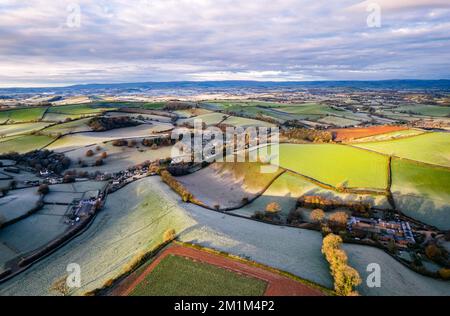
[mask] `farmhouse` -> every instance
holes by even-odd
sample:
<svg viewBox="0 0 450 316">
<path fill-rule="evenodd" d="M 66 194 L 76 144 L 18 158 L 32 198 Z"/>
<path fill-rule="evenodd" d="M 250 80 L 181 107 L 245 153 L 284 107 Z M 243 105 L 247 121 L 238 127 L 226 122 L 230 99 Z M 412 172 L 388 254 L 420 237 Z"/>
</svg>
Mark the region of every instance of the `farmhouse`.
<svg viewBox="0 0 450 316">
<path fill-rule="evenodd" d="M 410 244 L 414 244 L 415 240 L 411 230 L 410 223 L 403 221 L 384 221 L 380 219 L 376 219 L 355 217 L 350 217 L 347 227 L 349 231 L 356 234 L 360 233 L 364 234 L 371 233 L 376 235 L 381 242 L 387 243 L 391 241 L 395 242 L 399 247 L 406 248 Z"/>
</svg>

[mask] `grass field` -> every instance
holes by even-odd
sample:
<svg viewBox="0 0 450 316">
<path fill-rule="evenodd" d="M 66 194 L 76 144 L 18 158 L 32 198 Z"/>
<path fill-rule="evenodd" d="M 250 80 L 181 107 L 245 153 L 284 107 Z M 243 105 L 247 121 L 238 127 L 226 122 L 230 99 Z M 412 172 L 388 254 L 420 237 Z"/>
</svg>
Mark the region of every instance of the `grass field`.
<svg viewBox="0 0 450 316">
<path fill-rule="evenodd" d="M 224 124 L 231 125 L 231 126 L 247 128 L 248 127 L 272 127 L 276 125 L 264 121 L 252 119 L 233 116 L 228 117 L 223 123 Z"/>
<path fill-rule="evenodd" d="M 8 141 L 0 142 L 0 153 L 6 153 L 14 151 L 20 153 L 25 153 L 34 150 L 43 148 L 54 140 L 54 138 L 48 136 L 42 135 L 28 135 L 26 136 L 22 136 Z"/>
<path fill-rule="evenodd" d="M 424 105 L 403 105 L 395 108 L 394 111 L 404 113 L 410 113 L 427 116 L 441 117 L 445 117 L 449 115 L 450 115 L 450 107 L 446 106 Z"/>
<path fill-rule="evenodd" d="M 87 104 L 74 104 L 76 105 L 72 105 L 54 106 L 49 108 L 48 113 L 66 114 L 71 115 L 92 114 L 96 114 L 101 113 L 108 110 L 113 110 L 116 108 L 112 107 L 105 107 Z"/>
<path fill-rule="evenodd" d="M 35 207 L 40 197 L 37 192 L 37 187 L 30 187 L 32 188 L 27 188 L 9 191 L 7 195 L 1 198 L 0 199 L 0 221 L 4 222 L 8 222 L 17 218 L 24 215 Z"/>
<path fill-rule="evenodd" d="M 442 229 L 450 229 L 450 170 L 443 168 L 427 166 L 404 160 L 398 159 L 393 159 L 392 164 L 392 191 L 397 208 L 409 216 Z"/>
<path fill-rule="evenodd" d="M 213 112 L 215 113 L 210 113 L 197 116 L 193 118 L 185 119 L 178 120 L 177 123 L 179 125 L 185 123 L 191 124 L 192 125 L 194 124 L 194 120 L 200 120 L 204 123 L 209 126 L 214 125 L 216 125 L 222 121 L 227 117 L 227 115 L 220 113 Z"/>
<path fill-rule="evenodd" d="M 49 125 L 51 123 L 38 122 L 34 122 L 36 123 L 23 123 L 15 124 L 1 125 L 0 128 L 0 136 L 7 136 L 5 137 L 13 136 L 30 133 L 34 131 L 37 131 L 42 129 Z"/>
<path fill-rule="evenodd" d="M 29 107 L 27 108 L 15 109 L 3 111 L 0 111 L 0 122 L 8 121 L 8 123 L 28 122 L 33 121 L 39 121 L 42 117 L 47 108 L 48 107 Z"/>
<path fill-rule="evenodd" d="M 85 119 L 81 119 L 63 123 L 59 124 L 49 127 L 42 131 L 43 132 L 41 133 L 54 135 L 55 134 L 64 134 L 76 132 L 82 132 L 91 131 L 91 128 L 86 124 L 92 119 L 90 118 L 83 118 Z"/>
<path fill-rule="evenodd" d="M 0 230 L 0 244 L 2 244 L 14 252 L 13 257 L 7 258 L 8 260 L 18 256 L 37 249 L 48 243 L 64 232 L 69 226 L 65 224 L 62 216 L 50 214 L 48 213 L 48 209 L 43 209 L 17 222 Z"/>
<path fill-rule="evenodd" d="M 344 111 L 340 111 L 333 108 L 327 105 L 320 104 L 314 103 L 306 103 L 308 104 L 295 105 L 287 106 L 278 108 L 278 110 L 288 113 L 293 114 L 305 114 L 324 115 L 331 114 L 343 116 L 342 115 L 348 112 Z"/>
<path fill-rule="evenodd" d="M 111 141 L 117 139 L 137 138 L 144 137 L 150 137 L 157 133 L 169 130 L 173 127 L 171 124 L 165 123 L 156 123 L 154 124 L 147 124 L 131 127 L 122 128 L 101 132 L 86 132 L 68 135 L 62 137 L 46 148 L 50 150 L 63 151 L 76 149 L 80 147 Z"/>
<path fill-rule="evenodd" d="M 426 133 L 421 135 L 395 140 L 388 141 L 357 144 L 355 146 L 368 149 L 390 155 L 394 155 L 402 158 L 406 158 L 432 164 L 450 167 L 450 133 L 437 132 L 435 133 Z"/>
<path fill-rule="evenodd" d="M 286 219 L 290 211 L 296 208 L 298 198 L 303 195 L 309 195 L 320 196 L 329 199 L 345 201 L 360 201 L 381 209 L 385 209 L 390 207 L 386 197 L 381 195 L 355 194 L 340 193 L 322 188 L 316 185 L 296 174 L 290 172 L 286 172 L 277 178 L 263 194 L 251 203 L 239 209 L 232 211 L 232 213 L 249 217 L 255 214 L 256 211 L 264 212 L 268 204 L 272 202 L 278 203 L 281 208 L 280 215 L 282 219 Z"/>
<path fill-rule="evenodd" d="M 387 157 L 377 154 L 342 145 L 328 144 L 281 144 L 279 147 L 279 165 L 284 168 L 291 170 L 315 179 L 321 182 L 334 186 L 343 186 L 349 188 L 366 188 L 385 189 L 387 186 Z M 274 164 L 275 162 L 277 147 L 272 147 L 270 151 L 272 155 L 271 160 Z"/>
<path fill-rule="evenodd" d="M 437 295 L 446 296 L 450 291 L 450 282 L 436 279 L 418 274 L 402 264 L 385 252 L 374 247 L 350 244 L 344 243 L 343 248 L 348 256 L 349 265 L 355 268 L 359 273 L 363 281 L 357 289 L 361 295 L 370 296 L 435 296 Z M 369 277 L 371 272 L 367 272 L 367 266 L 372 263 L 376 263 L 380 265 L 381 269 L 381 287 L 369 287 L 365 281 Z"/>
<path fill-rule="evenodd" d="M 170 146 L 161 147 L 157 149 L 153 149 L 143 146 L 140 141 L 137 141 L 137 145 L 131 148 L 126 146 L 122 147 L 113 146 L 111 142 L 103 143 L 81 148 L 66 152 L 66 156 L 70 158 L 72 162 L 70 169 L 84 171 L 93 172 L 97 171 L 109 173 L 117 172 L 147 161 L 154 161 L 158 159 L 164 159 L 171 156 L 172 147 Z M 107 152 L 107 157 L 103 159 L 105 165 L 92 167 L 97 159 L 100 158 L 103 152 Z M 86 151 L 91 150 L 95 153 L 92 157 L 86 157 Z M 83 168 L 77 163 L 81 159 L 88 167 Z M 100 146 L 100 150 L 97 150 L 97 146 Z"/>
<path fill-rule="evenodd" d="M 151 273 L 146 276 L 145 280 L 138 285 L 131 293 L 132 296 L 259 296 L 263 295 L 267 285 L 264 281 L 242 275 L 211 265 L 195 261 L 179 256 L 169 255 L 161 261 Z"/>
<path fill-rule="evenodd" d="M 238 162 L 234 163 L 214 163 L 208 167 L 186 176 L 178 177 L 177 180 L 185 186 L 194 196 L 194 197 L 210 207 L 214 207 L 219 206 L 220 209 L 234 208 L 244 204 L 244 199 L 251 199 L 262 192 L 265 188 L 282 170 L 277 170 L 273 173 L 261 173 L 261 164 L 257 163 L 243 162 Z"/>
<path fill-rule="evenodd" d="M 326 116 L 326 117 L 319 119 L 318 122 L 332 125 L 340 127 L 352 126 L 357 125 L 361 122 L 359 121 L 350 119 L 342 117 L 334 116 Z"/>
</svg>

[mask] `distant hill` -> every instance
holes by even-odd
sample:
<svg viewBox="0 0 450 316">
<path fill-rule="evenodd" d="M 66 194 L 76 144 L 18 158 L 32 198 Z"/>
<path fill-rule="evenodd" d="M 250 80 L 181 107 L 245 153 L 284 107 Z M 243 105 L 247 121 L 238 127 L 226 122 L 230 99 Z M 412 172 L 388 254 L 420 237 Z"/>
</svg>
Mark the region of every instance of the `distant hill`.
<svg viewBox="0 0 450 316">
<path fill-rule="evenodd" d="M 232 89 L 246 89 L 250 90 L 269 89 L 286 89 L 290 90 L 303 89 L 338 88 L 384 90 L 450 90 L 450 80 L 444 79 L 442 80 L 391 80 L 369 81 L 312 81 L 290 82 L 273 82 L 251 81 L 211 81 L 195 82 L 191 81 L 169 82 L 116 83 L 108 84 L 83 84 L 64 87 L 34 88 L 0 88 L 0 95 L 6 95 L 40 93 L 75 94 L 92 94 L 109 92 L 118 94 L 123 93 L 140 93 L 150 92 L 156 90 L 193 90 L 197 92 L 202 91 L 226 91 Z"/>
</svg>

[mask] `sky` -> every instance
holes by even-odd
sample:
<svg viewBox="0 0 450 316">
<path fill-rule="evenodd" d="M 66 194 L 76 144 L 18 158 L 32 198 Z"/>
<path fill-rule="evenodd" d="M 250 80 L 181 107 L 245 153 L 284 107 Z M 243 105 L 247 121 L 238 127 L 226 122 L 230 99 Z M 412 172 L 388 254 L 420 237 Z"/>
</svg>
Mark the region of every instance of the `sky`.
<svg viewBox="0 0 450 316">
<path fill-rule="evenodd" d="M 166 81 L 247 80 L 281 81 L 415 79 L 450 79 L 450 0 L 379 0 L 375 1 L 345 0 L 330 1 L 276 0 L 99 0 L 94 1 L 36 0 L 0 0 L 0 87 L 60 86 L 83 83 L 104 83 Z"/>
</svg>

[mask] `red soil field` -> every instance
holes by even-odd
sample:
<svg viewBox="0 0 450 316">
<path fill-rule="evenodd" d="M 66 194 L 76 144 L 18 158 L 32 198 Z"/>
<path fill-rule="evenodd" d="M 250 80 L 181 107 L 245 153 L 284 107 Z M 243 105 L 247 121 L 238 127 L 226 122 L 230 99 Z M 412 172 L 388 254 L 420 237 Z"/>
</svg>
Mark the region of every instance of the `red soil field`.
<svg viewBox="0 0 450 316">
<path fill-rule="evenodd" d="M 345 141 L 365 137 L 377 135 L 397 131 L 404 130 L 408 129 L 406 127 L 398 126 L 390 126 L 383 125 L 379 126 L 374 126 L 362 128 L 350 128 L 336 129 L 330 130 L 335 136 L 334 141 Z"/>
<path fill-rule="evenodd" d="M 266 281 L 268 285 L 264 294 L 266 296 L 322 296 L 325 294 L 319 290 L 301 283 L 289 278 L 259 267 L 254 266 L 235 260 L 204 251 L 188 247 L 178 245 L 174 245 L 165 250 L 141 273 L 137 275 L 134 273 L 129 276 L 110 293 L 110 295 L 117 296 L 128 296 L 138 284 L 142 282 L 151 271 L 167 256 L 172 254 L 215 266 L 226 269 L 233 272 L 238 273 L 260 279 Z"/>
</svg>

